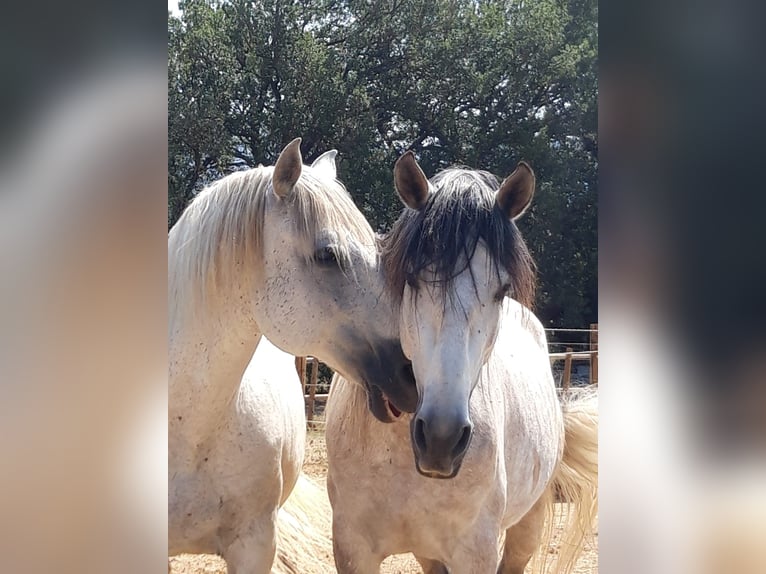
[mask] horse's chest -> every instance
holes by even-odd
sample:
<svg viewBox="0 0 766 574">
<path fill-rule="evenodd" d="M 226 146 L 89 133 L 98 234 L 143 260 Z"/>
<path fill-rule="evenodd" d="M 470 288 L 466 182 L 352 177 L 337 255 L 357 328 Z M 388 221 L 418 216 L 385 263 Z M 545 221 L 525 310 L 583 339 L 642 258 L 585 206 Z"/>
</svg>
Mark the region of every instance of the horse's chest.
<svg viewBox="0 0 766 574">
<path fill-rule="evenodd" d="M 389 489 L 375 501 L 375 524 L 372 538 L 378 541 L 384 554 L 411 552 L 427 556 L 448 556 L 456 541 L 466 533 L 473 530 L 476 523 L 486 518 L 487 513 L 501 513 L 503 494 L 494 482 L 466 472 L 462 481 L 436 481 L 421 476 L 413 470 L 408 472 L 397 471 L 395 476 L 385 476 Z"/>
<path fill-rule="evenodd" d="M 416 470 L 408 432 L 397 433 L 397 428 L 387 426 L 378 429 L 376 440 L 367 442 L 364 451 L 351 444 L 344 450 L 343 460 L 331 460 L 331 480 L 340 496 L 332 502 L 334 507 L 347 520 L 352 517 L 356 528 L 367 532 L 367 537 L 384 554 L 412 552 L 428 555 L 441 555 L 454 545 L 454 540 L 473 527 L 479 518 L 494 513 L 499 524 L 505 500 L 504 481 L 500 480 L 497 453 L 490 438 L 475 437 L 472 447 L 458 476 L 449 480 L 438 480 L 420 475 Z M 341 445 L 344 439 L 340 437 L 336 447 Z M 333 468 L 342 469 L 333 473 Z"/>
</svg>

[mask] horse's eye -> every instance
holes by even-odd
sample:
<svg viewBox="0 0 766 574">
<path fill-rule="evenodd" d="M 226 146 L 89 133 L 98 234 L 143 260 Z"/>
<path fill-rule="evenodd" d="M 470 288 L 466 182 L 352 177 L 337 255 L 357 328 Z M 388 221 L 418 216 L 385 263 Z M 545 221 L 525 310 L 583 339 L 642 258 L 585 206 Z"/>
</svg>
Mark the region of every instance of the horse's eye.
<svg viewBox="0 0 766 574">
<path fill-rule="evenodd" d="M 405 278 L 406 283 L 410 288 L 415 289 L 417 288 L 417 279 L 415 275 L 411 273 L 406 273 Z"/>
<path fill-rule="evenodd" d="M 328 246 L 317 249 L 314 255 L 314 258 L 316 262 L 323 265 L 327 265 L 336 264 L 338 260 L 337 255 L 335 249 L 331 246 Z"/>
</svg>

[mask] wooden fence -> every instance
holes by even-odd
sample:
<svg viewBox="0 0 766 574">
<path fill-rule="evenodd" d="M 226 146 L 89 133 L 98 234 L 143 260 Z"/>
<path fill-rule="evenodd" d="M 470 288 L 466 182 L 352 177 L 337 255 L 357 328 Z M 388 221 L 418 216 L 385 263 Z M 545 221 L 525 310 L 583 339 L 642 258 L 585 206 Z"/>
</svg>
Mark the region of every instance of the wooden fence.
<svg viewBox="0 0 766 574">
<path fill-rule="evenodd" d="M 550 346 L 565 346 L 565 350 L 561 352 L 549 352 L 551 367 L 558 361 L 564 360 L 561 382 L 561 386 L 565 391 L 571 387 L 572 365 L 573 361 L 587 361 L 589 365 L 589 384 L 598 385 L 598 323 L 590 324 L 590 329 L 545 329 L 551 337 L 558 333 L 583 335 L 587 335 L 588 340 L 575 342 L 566 341 L 564 342 L 552 341 Z M 572 347 L 575 345 L 586 348 L 577 351 Z"/>
<path fill-rule="evenodd" d="M 563 369 L 559 386 L 566 391 L 571 387 L 573 363 L 585 361 L 589 362 L 589 384 L 598 386 L 598 324 L 590 324 L 590 329 L 545 329 L 551 337 L 557 333 L 576 334 L 581 338 L 587 336 L 587 342 L 551 341 L 549 346 L 565 346 L 565 351 L 549 352 L 551 367 L 558 361 L 564 361 Z M 326 403 L 328 393 L 317 393 L 318 386 L 319 362 L 315 357 L 296 357 L 295 362 L 298 373 L 302 382 L 306 406 L 307 421 L 309 428 L 316 427 L 320 421 L 315 420 L 317 412 L 316 403 Z M 574 345 L 586 348 L 580 350 L 574 350 Z"/>
<path fill-rule="evenodd" d="M 315 404 L 318 397 L 317 393 L 318 381 L 319 361 L 314 357 L 295 357 L 296 368 L 303 386 L 303 390 L 306 403 L 306 417 L 310 428 L 313 424 L 316 410 Z M 326 401 L 328 394 L 319 394 L 320 399 Z M 310 366 L 310 374 L 307 374 Z"/>
</svg>

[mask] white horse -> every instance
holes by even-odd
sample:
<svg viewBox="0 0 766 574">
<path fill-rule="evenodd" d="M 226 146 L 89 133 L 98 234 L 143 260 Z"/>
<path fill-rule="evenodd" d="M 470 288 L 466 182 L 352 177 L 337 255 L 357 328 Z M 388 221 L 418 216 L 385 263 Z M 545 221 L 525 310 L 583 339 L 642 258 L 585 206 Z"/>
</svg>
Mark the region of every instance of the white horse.
<svg viewBox="0 0 766 574">
<path fill-rule="evenodd" d="M 385 290 L 373 231 L 336 178 L 334 151 L 325 153 L 310 166 L 303 166 L 298 138 L 285 147 L 274 167 L 261 167 L 227 176 L 200 193 L 168 234 L 169 300 L 169 553 L 217 553 L 225 558 L 230 574 L 269 572 L 274 557 L 276 508 L 288 495 L 296 479 L 291 470 L 300 441 L 293 430 L 298 423 L 290 409 L 276 411 L 276 401 L 292 398 L 272 396 L 272 410 L 253 403 L 257 387 L 267 384 L 261 372 L 242 378 L 263 334 L 286 353 L 316 356 L 347 376 L 363 382 L 371 396 L 384 397 L 409 413 L 415 409 L 417 395 L 409 364 L 402 352 L 395 318 Z M 293 376 L 287 377 L 286 366 L 273 376 L 287 379 L 281 384 L 299 391 Z"/>
<path fill-rule="evenodd" d="M 544 328 L 527 307 L 533 300 L 534 266 L 513 220 L 524 212 L 534 192 L 534 174 L 523 162 L 500 186 L 488 173 L 459 169 L 445 170 L 429 183 L 409 151 L 395 164 L 395 187 L 407 207 L 384 243 L 384 261 L 392 293 L 400 295 L 401 335 L 405 354 L 412 360 L 419 394 L 418 410 L 411 416 L 391 409 L 392 424 L 382 424 L 369 415 L 363 388 L 338 376 L 333 382 L 327 407 L 328 489 L 333 509 L 333 532 L 336 567 L 341 574 L 378 572 L 381 561 L 390 555 L 412 551 L 427 573 L 521 574 L 540 544 L 546 511 L 553 508 L 553 489 L 576 506 L 561 547 L 560 570 L 571 569 L 596 512 L 596 417 L 594 397 L 565 402 L 563 416 L 550 369 Z M 505 538 L 501 557 L 498 547 Z"/>
</svg>

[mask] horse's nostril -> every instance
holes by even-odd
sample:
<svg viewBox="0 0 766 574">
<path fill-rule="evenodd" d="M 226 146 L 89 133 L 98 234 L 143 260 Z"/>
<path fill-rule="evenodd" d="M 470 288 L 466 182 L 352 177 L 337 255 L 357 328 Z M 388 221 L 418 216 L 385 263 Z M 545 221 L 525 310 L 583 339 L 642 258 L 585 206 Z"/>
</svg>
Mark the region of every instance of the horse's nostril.
<svg viewBox="0 0 766 574">
<path fill-rule="evenodd" d="M 463 427 L 461 435 L 457 443 L 453 449 L 452 454 L 456 457 L 463 453 L 468 447 L 472 431 L 472 427 L 469 423 Z"/>
<path fill-rule="evenodd" d="M 420 418 L 415 419 L 414 432 L 414 440 L 417 447 L 421 452 L 425 452 L 427 449 L 426 432 L 426 427 L 424 419 Z"/>
</svg>

